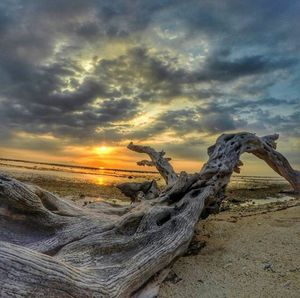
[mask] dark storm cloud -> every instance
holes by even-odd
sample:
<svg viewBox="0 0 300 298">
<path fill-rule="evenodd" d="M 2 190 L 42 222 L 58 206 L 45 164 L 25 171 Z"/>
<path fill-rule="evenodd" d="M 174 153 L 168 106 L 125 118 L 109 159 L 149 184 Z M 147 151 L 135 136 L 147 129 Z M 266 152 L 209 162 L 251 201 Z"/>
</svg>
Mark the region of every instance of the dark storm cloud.
<svg viewBox="0 0 300 298">
<path fill-rule="evenodd" d="M 215 101 L 209 102 L 202 106 L 202 105 L 197 107 L 197 111 L 202 114 L 217 113 L 225 113 L 240 114 L 244 112 L 252 111 L 261 110 L 262 107 L 267 108 L 276 108 L 289 107 L 293 109 L 300 109 L 300 98 L 292 99 L 288 100 L 269 97 L 269 98 L 254 99 L 250 100 L 249 99 L 241 101 L 237 99 L 232 99 L 220 101 Z"/>
<path fill-rule="evenodd" d="M 276 60 L 272 60 L 266 57 L 258 55 L 252 56 L 247 56 L 233 60 L 228 60 L 224 59 L 222 60 L 217 57 L 210 57 L 206 62 L 203 69 L 198 72 L 191 74 L 189 80 L 191 82 L 195 80 L 200 82 L 203 81 L 229 81 L 243 77 L 243 76 L 258 75 L 278 70 L 281 70 L 289 68 L 299 62 L 295 59 L 291 59 L 281 58 Z"/>
<path fill-rule="evenodd" d="M 122 93 L 128 95 L 138 98 L 144 101 L 169 101 L 178 96 L 188 96 L 192 98 L 215 97 L 223 94 L 212 90 L 200 90 L 192 89 L 198 84 L 216 82 L 220 84 L 224 82 L 233 82 L 244 77 L 248 77 L 252 76 L 259 77 L 271 72 L 282 71 L 293 68 L 298 62 L 296 59 L 281 58 L 273 59 L 257 55 L 234 59 L 228 57 L 221 59 L 219 57 L 211 56 L 207 57 L 206 61 L 195 70 L 190 71 L 181 66 L 176 58 L 172 57 L 168 52 L 163 53 L 159 56 L 152 55 L 146 48 L 137 47 L 128 51 L 127 54 L 115 59 L 108 60 L 104 59 L 99 62 L 95 70 L 95 74 L 104 82 L 108 85 L 118 85 Z M 185 87 L 191 87 L 190 91 Z"/>
<path fill-rule="evenodd" d="M 198 108 L 193 109 L 186 109 L 170 111 L 163 113 L 156 118 L 154 124 L 148 127 L 134 132 L 127 137 L 131 138 L 148 139 L 165 132 L 172 132 L 177 137 L 183 139 L 187 134 L 194 133 L 201 133 L 210 135 L 234 130 L 247 124 L 244 120 L 234 119 L 228 111 L 218 112 L 220 111 L 209 111 L 208 108 L 205 112 Z"/>
<path fill-rule="evenodd" d="M 73 138 L 76 143 L 91 141 L 93 138 L 98 139 L 96 131 L 97 127 L 106 127 L 112 125 L 114 121 L 130 120 L 134 114 L 138 112 L 138 104 L 127 99 L 123 98 L 118 100 L 114 99 L 106 100 L 92 107 L 87 107 L 79 112 L 56 110 L 58 109 L 32 104 L 25 108 L 17 104 L 6 103 L 0 111 L 1 122 L 1 130 L 24 131 L 30 133 L 44 134 L 51 133 L 59 137 L 66 137 Z"/>
<path fill-rule="evenodd" d="M 257 113 L 257 117 L 252 125 L 255 127 L 260 126 L 258 125 L 263 126 L 267 129 L 275 131 L 279 133 L 283 134 L 283 136 L 288 137 L 299 138 L 300 136 L 300 129 L 299 125 L 300 121 L 300 112 L 298 111 L 292 113 L 288 115 L 284 115 L 276 114 L 278 115 L 273 115 L 267 111 L 261 111 Z M 298 110 L 300 110 L 299 105 L 298 104 Z"/>
<path fill-rule="evenodd" d="M 200 1 L 188 1 L 190 5 L 182 2 L 169 14 L 169 18 L 177 17 L 183 19 L 190 29 L 191 34 L 196 35 L 200 32 L 211 39 L 212 36 L 218 36 L 217 40 L 223 43 L 222 49 L 226 49 L 234 45 L 238 51 L 254 45 L 270 48 L 267 50 L 274 50 L 274 46 L 279 51 L 286 52 L 286 50 L 295 51 L 300 44 L 299 37 L 300 29 L 298 25 L 298 18 L 300 6 L 299 2 L 294 0 L 281 1 L 279 0 L 272 1 L 266 0 L 242 1 L 236 0 L 221 1 L 216 0 Z"/>
<path fill-rule="evenodd" d="M 34 134 L 50 133 L 71 143 L 80 144 L 102 139 L 118 141 L 130 138 L 144 139 L 156 136 L 170 130 L 183 142 L 190 143 L 184 135 L 191 132 L 210 135 L 249 127 L 258 130 L 277 130 L 284 133 L 298 135 L 299 115 L 294 110 L 298 108 L 296 96 L 299 92 L 299 71 L 300 27 L 298 23 L 300 5 L 298 1 L 259 0 L 249 1 L 228 0 L 190 1 L 149 0 L 117 1 L 77 0 L 9 1 L 3 0 L 0 4 L 0 111 L 1 122 L 0 134 L 7 144 L 15 145 L 14 133 L 23 131 Z M 119 39 L 135 46 L 113 58 L 97 58 L 97 48 Z M 158 108 L 155 122 L 139 129 L 123 123 L 137 116 L 150 103 Z M 156 44 L 158 36 L 152 36 L 157 28 L 173 33 L 176 38 L 168 41 L 166 36 Z M 91 54 L 92 70 L 86 71 L 80 62 L 86 52 Z M 50 150 L 58 145 L 43 145 L 37 141 L 31 146 Z M 172 148 L 178 156 L 183 149 L 183 143 Z M 200 38 L 207 44 L 207 53 L 197 42 Z M 168 112 L 159 112 L 160 104 L 171 107 Z M 181 98 L 187 102 L 186 106 L 173 102 Z M 186 63 L 189 54 L 192 58 L 192 67 L 188 67 Z M 195 42 L 192 52 L 186 45 Z M 201 61 L 196 60 L 198 55 L 204 56 Z"/>
<path fill-rule="evenodd" d="M 263 98 L 259 100 L 246 100 L 242 102 L 238 100 L 220 101 L 216 101 L 197 106 L 194 108 L 169 111 L 160 114 L 155 120 L 153 124 L 147 127 L 136 131 L 130 134 L 126 138 L 146 140 L 159 135 L 165 132 L 173 133 L 174 136 L 185 140 L 185 144 L 189 144 L 185 139 L 186 135 L 193 133 L 198 133 L 210 135 L 221 134 L 221 133 L 239 130 L 262 131 L 271 133 L 278 132 L 295 137 L 299 137 L 299 112 L 284 116 L 278 115 L 282 108 L 289 108 L 291 111 L 300 109 L 300 103 L 299 99 L 294 99 L 288 100 L 272 98 Z M 267 110 L 271 107 L 277 109 L 275 112 L 271 113 Z M 261 110 L 263 106 L 266 110 Z"/>
<path fill-rule="evenodd" d="M 146 101 L 167 100 L 173 96 L 182 94 L 179 84 L 183 84 L 185 80 L 186 72 L 182 70 L 175 70 L 174 59 L 166 54 L 162 58 L 158 58 L 150 54 L 147 49 L 138 47 L 128 51 L 126 54 L 116 59 L 112 59 L 110 60 L 104 59 L 99 62 L 95 69 L 95 75 L 108 86 L 118 85 L 120 90 L 124 95 L 128 95 Z"/>
</svg>

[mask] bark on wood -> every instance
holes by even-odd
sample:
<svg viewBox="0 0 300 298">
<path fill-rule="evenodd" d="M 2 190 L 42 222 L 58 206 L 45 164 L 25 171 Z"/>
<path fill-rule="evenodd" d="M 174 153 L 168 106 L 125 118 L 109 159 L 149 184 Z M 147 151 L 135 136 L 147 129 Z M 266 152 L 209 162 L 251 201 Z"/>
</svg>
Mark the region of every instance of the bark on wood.
<svg viewBox="0 0 300 298">
<path fill-rule="evenodd" d="M 208 149 L 209 159 L 200 172 L 192 175 L 183 172 L 177 175 L 163 153 L 146 146 L 128 145 L 129 149 L 150 155 L 151 160 L 165 180 L 167 185 L 157 196 L 125 207 L 116 207 L 103 203 L 81 208 L 40 188 L 28 185 L 0 174 L 0 297 L 137 297 L 143 295 L 155 295 L 158 285 L 165 273 L 164 268 L 168 267 L 173 260 L 185 252 L 193 235 L 195 225 L 200 217 L 205 217 L 212 212 L 216 212 L 224 196 L 224 191 L 233 172 L 239 170 L 241 153 L 250 152 L 263 159 L 277 172 L 288 180 L 297 192 L 299 189 L 299 172 L 292 169 L 287 160 L 275 150 L 275 142 L 277 135 L 260 138 L 250 133 L 224 134 L 217 139 L 216 144 Z"/>
<path fill-rule="evenodd" d="M 157 169 L 168 185 L 169 184 L 173 184 L 177 181 L 177 176 L 172 166 L 169 162 L 171 158 L 166 158 L 164 157 L 165 153 L 164 151 L 158 152 L 152 148 L 148 146 L 145 146 L 135 145 L 132 142 L 128 145 L 128 149 L 140 153 L 144 153 L 148 154 L 153 164 Z"/>
<path fill-rule="evenodd" d="M 150 200 L 155 198 L 159 195 L 159 191 L 158 186 L 155 180 L 150 181 L 152 182 L 147 181 L 142 183 L 135 183 L 137 182 L 129 183 L 131 182 L 127 183 L 118 184 L 117 187 L 118 188 L 122 191 L 122 193 L 131 198 L 132 202 L 140 201 L 144 199 Z"/>
</svg>

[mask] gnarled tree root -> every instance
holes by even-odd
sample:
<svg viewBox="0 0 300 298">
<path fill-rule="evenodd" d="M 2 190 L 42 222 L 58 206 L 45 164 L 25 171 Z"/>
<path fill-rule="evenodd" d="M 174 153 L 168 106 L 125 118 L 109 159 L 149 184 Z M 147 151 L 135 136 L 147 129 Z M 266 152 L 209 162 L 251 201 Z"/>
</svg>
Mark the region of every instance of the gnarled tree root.
<svg viewBox="0 0 300 298">
<path fill-rule="evenodd" d="M 263 159 L 278 173 L 287 179 L 297 192 L 299 188 L 299 172 L 292 169 L 287 160 L 275 150 L 275 142 L 277 135 L 260 138 L 251 133 L 223 134 L 218 138 L 215 145 L 208 149 L 209 159 L 200 172 L 192 175 L 183 172 L 177 175 L 163 152 L 157 152 L 149 147 L 130 144 L 129 149 L 150 155 L 151 160 L 166 181 L 166 187 L 159 192 L 154 186 L 156 194 L 149 195 L 148 190 L 153 192 L 153 188 L 136 189 L 143 192 L 140 202 L 121 208 L 113 208 L 100 203 L 97 207 L 80 208 L 40 188 L 26 185 L 14 179 L 0 175 L 0 297 L 127 297 L 145 294 L 154 295 L 167 267 L 177 257 L 185 252 L 193 235 L 195 225 L 200 217 L 205 217 L 212 212 L 217 212 L 224 195 L 224 191 L 233 172 L 239 170 L 241 154 L 245 152 L 252 153 Z"/>
</svg>

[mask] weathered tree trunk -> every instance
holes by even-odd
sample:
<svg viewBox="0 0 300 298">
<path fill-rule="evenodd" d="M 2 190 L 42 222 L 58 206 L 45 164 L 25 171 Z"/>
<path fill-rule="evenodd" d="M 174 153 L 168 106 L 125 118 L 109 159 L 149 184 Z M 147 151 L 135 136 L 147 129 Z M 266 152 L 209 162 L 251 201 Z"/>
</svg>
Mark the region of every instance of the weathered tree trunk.
<svg viewBox="0 0 300 298">
<path fill-rule="evenodd" d="M 177 175 L 163 152 L 156 152 L 153 148 L 129 144 L 129 149 L 150 155 L 151 160 L 165 180 L 168 185 L 154 197 L 148 196 L 147 188 L 142 189 L 141 202 L 123 207 L 113 207 L 109 204 L 103 203 L 92 204 L 84 208 L 80 208 L 40 188 L 26 185 L 14 179 L 0 175 L 0 297 L 130 297 L 145 294 L 147 298 L 153 296 L 164 273 L 164 269 L 178 256 L 185 252 L 193 235 L 195 225 L 200 217 L 206 217 L 209 213 L 217 211 L 224 196 L 224 192 L 233 171 L 239 171 L 240 155 L 245 152 L 250 152 L 263 159 L 277 172 L 288 180 L 297 192 L 299 189 L 299 172 L 292 169 L 285 158 L 275 150 L 276 135 L 260 138 L 248 132 L 228 135 L 224 134 L 218 138 L 216 144 L 208 149 L 209 160 L 199 173 L 189 175 L 184 172 Z"/>
</svg>

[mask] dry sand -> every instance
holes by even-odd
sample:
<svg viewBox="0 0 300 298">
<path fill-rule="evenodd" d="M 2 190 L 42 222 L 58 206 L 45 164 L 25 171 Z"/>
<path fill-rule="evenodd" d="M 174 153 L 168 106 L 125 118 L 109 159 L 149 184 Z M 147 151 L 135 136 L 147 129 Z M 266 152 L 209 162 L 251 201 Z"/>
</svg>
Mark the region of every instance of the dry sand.
<svg viewBox="0 0 300 298">
<path fill-rule="evenodd" d="M 237 211 L 235 217 L 233 212 L 224 212 L 210 217 L 197 225 L 195 241 L 206 241 L 206 245 L 197 255 L 182 257 L 173 265 L 173 270 L 177 277 L 171 281 L 165 281 L 160 290 L 159 298 L 194 297 L 213 298 L 222 297 L 300 297 L 300 205 L 286 209 L 263 214 L 241 217 Z M 260 211 L 265 212 L 269 208 L 263 207 Z M 247 215 L 252 214 L 248 211 Z"/>
<path fill-rule="evenodd" d="M 196 229 L 194 238 L 189 249 L 189 255 L 179 258 L 173 265 L 173 272 L 163 284 L 159 294 L 159 298 L 194 297 L 212 298 L 225 297 L 231 298 L 256 297 L 300 297 L 300 213 L 299 198 L 291 201 L 272 203 L 261 205 L 252 204 L 252 200 L 259 200 L 263 202 L 268 202 L 268 197 L 278 196 L 280 191 L 286 188 L 286 185 L 265 185 L 256 183 L 246 188 L 231 188 L 227 191 L 228 199 L 224 205 L 224 211 L 199 222 Z M 117 188 L 95 184 L 80 180 L 59 178 L 41 175 L 25 174 L 23 175 L 8 173 L 24 182 L 38 185 L 63 197 L 67 197 L 84 206 L 91 201 L 105 200 L 114 202 L 120 200 L 129 202 L 128 198 L 124 197 Z M 243 206 L 246 201 L 249 205 Z"/>
</svg>

